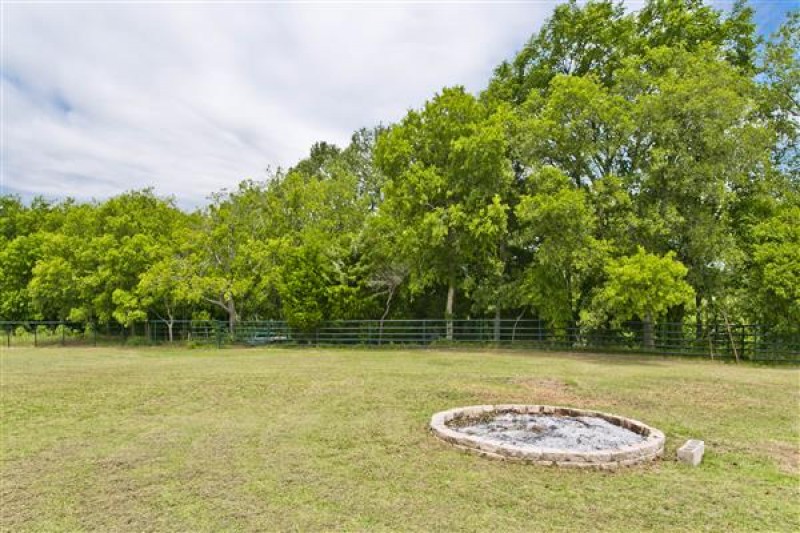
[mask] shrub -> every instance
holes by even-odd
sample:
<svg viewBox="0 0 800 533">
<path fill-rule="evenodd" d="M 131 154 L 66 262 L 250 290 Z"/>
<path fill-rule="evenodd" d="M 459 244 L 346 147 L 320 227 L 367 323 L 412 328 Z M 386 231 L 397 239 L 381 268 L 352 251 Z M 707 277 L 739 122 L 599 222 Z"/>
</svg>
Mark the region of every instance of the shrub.
<svg viewBox="0 0 800 533">
<path fill-rule="evenodd" d="M 125 344 L 128 346 L 146 346 L 151 344 L 149 340 L 145 337 L 141 336 L 133 336 L 126 339 Z"/>
</svg>

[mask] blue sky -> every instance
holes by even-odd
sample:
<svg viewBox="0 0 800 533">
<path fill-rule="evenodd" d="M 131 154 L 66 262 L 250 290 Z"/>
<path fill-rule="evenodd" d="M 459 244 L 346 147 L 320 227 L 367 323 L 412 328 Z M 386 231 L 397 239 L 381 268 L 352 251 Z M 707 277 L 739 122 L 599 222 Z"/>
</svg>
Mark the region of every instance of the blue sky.
<svg viewBox="0 0 800 533">
<path fill-rule="evenodd" d="M 554 1 L 501 3 L 443 3 L 323 4 L 127 3 L 123 5 L 38 3 L 4 3 L 2 9 L 2 192 L 30 196 L 102 198 L 134 188 L 153 186 L 159 194 L 174 195 L 184 208 L 199 205 L 209 193 L 234 186 L 243 178 L 264 179 L 266 167 L 293 165 L 317 139 L 345 144 L 354 129 L 398 120 L 408 108 L 417 107 L 443 86 L 460 84 L 475 92 L 484 87 L 495 65 L 514 54 L 552 11 Z M 772 32 L 797 1 L 769 0 L 753 3 L 760 31 Z"/>
<path fill-rule="evenodd" d="M 759 2 L 750 2 L 755 10 L 754 22 L 756 22 L 759 32 L 763 35 L 768 35 L 774 33 L 785 19 L 786 13 L 791 10 L 800 8 L 800 0 L 767 0 Z M 730 3 L 720 3 L 724 8 L 730 5 Z"/>
</svg>

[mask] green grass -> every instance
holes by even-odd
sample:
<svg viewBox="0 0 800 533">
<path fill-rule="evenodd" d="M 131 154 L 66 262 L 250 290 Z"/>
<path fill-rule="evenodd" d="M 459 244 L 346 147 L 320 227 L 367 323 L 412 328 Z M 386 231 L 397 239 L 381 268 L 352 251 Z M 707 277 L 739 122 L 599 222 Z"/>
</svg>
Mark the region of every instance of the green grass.
<svg viewBox="0 0 800 533">
<path fill-rule="evenodd" d="M 798 369 L 727 365 L 698 360 L 458 350 L 442 351 L 271 349 L 216 350 L 88 348 L 3 349 L 2 358 L 2 471 L 0 530 L 26 531 L 101 530 L 253 531 L 258 530 L 575 530 L 796 531 L 800 529 Z M 663 430 L 667 436 L 666 458 L 654 464 L 610 472 L 566 470 L 493 461 L 460 452 L 434 439 L 425 428 L 432 413 L 456 406 L 507 402 L 546 403 L 598 409 L 636 418 Z M 706 459 L 698 469 L 674 461 L 676 447 L 689 437 L 706 440 Z"/>
</svg>

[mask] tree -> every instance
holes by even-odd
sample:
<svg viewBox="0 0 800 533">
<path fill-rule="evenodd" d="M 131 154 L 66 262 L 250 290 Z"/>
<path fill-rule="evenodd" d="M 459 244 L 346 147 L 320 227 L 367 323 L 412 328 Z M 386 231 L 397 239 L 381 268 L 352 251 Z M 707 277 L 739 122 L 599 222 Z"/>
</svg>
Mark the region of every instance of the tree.
<svg viewBox="0 0 800 533">
<path fill-rule="evenodd" d="M 183 217 L 170 200 L 158 198 L 149 190 L 127 192 L 102 203 L 67 205 L 57 228 L 43 233 L 41 256 L 32 269 L 29 285 L 31 301 L 41 315 L 60 319 L 109 321 L 117 320 L 128 325 L 132 320 L 146 318 L 144 310 L 136 308 L 135 289 L 143 272 L 170 250 L 173 228 Z"/>
<path fill-rule="evenodd" d="M 507 144 L 502 111 L 491 113 L 461 87 L 443 90 L 420 111 L 412 111 L 379 139 L 376 154 L 378 166 L 387 177 L 385 200 L 380 209 L 380 216 L 387 217 L 398 227 L 398 254 L 410 268 L 410 283 L 413 291 L 418 292 L 439 283 L 448 286 L 444 315 L 447 321 L 447 338 L 452 339 L 452 321 L 456 290 L 476 266 L 497 260 L 498 244 L 506 235 L 508 207 L 505 198 L 511 185 L 512 175 L 506 154 Z"/>
<path fill-rule="evenodd" d="M 331 161 L 339 157 L 341 153 L 341 149 L 335 145 L 324 141 L 320 141 L 313 144 L 310 150 L 309 156 L 298 162 L 292 170 L 296 172 L 309 177 L 314 176 L 322 178 L 327 172 L 327 168 Z"/>
<path fill-rule="evenodd" d="M 788 331 L 795 330 L 800 322 L 800 222 L 800 203 L 796 200 L 782 205 L 773 216 L 757 224 L 753 230 L 753 243 L 750 258 L 752 265 L 746 298 L 752 314 L 764 324 L 773 325 L 777 330 Z"/>
<path fill-rule="evenodd" d="M 392 310 L 392 306 L 403 284 L 407 282 L 410 268 L 396 252 L 399 227 L 387 216 L 374 216 L 368 220 L 359 236 L 357 244 L 360 254 L 359 260 L 365 273 L 365 284 L 374 297 L 384 298 L 379 327 L 379 337 L 382 338 L 384 323 Z"/>
<path fill-rule="evenodd" d="M 632 113 L 632 102 L 616 91 L 603 86 L 590 75 L 581 77 L 562 75 L 556 75 L 550 83 L 547 93 L 543 96 L 533 92 L 521 109 L 521 123 L 515 139 L 521 164 L 529 169 L 546 165 L 556 167 L 567 175 L 576 186 L 590 187 L 595 181 L 609 175 L 623 175 L 630 172 L 637 156 L 637 144 L 634 136 L 634 121 Z"/>
<path fill-rule="evenodd" d="M 378 137 L 386 129 L 381 126 L 369 129 L 363 128 L 358 130 L 351 136 L 351 142 L 341 155 L 341 164 L 356 178 L 356 189 L 359 197 L 366 197 L 368 201 L 368 208 L 370 212 L 375 212 L 382 201 L 382 189 L 385 181 L 385 177 L 375 163 L 374 153 Z"/>
<path fill-rule="evenodd" d="M 653 48 L 664 47 L 685 49 L 690 52 L 711 45 L 722 52 L 727 62 L 748 74 L 754 71 L 755 54 L 758 43 L 752 18 L 753 13 L 743 0 L 736 0 L 727 16 L 702 0 L 648 0 L 637 16 L 637 33 L 640 39 L 639 46 Z"/>
<path fill-rule="evenodd" d="M 282 318 L 308 330 L 329 319 L 380 317 L 447 317 L 447 338 L 452 338 L 454 316 L 494 314 L 497 339 L 502 315 L 521 317 L 529 309 L 558 328 L 618 318 L 597 294 L 607 294 L 603 267 L 610 257 L 632 261 L 645 250 L 655 258 L 669 257 L 687 269 L 683 281 L 692 287 L 696 301 L 669 306 L 665 320 L 682 322 L 693 307 L 698 335 L 717 318 L 761 321 L 780 331 L 796 330 L 792 220 L 800 186 L 799 156 L 800 14 L 793 13 L 762 48 L 748 6 L 740 0 L 725 12 L 702 0 L 647 0 L 639 11 L 608 0 L 563 3 L 517 55 L 499 66 L 479 99 L 459 87 L 445 89 L 393 126 L 359 129 L 344 148 L 321 140 L 287 172 L 277 169 L 264 182 L 243 181 L 236 190 L 216 193 L 206 208 L 189 215 L 149 190 L 129 192 L 100 202 L 23 202 L 13 196 L 0 196 L 0 316 L 4 318 L 70 319 L 128 324 L 153 317 L 169 325 L 187 313 L 226 319 L 231 333 L 240 319 Z"/>
<path fill-rule="evenodd" d="M 29 284 L 32 276 L 32 271 L 41 255 L 43 235 L 39 232 L 28 235 L 22 235 L 9 240 L 0 237 L 0 316 L 4 320 L 22 320 L 32 317 L 36 311 L 31 304 L 31 297 Z"/>
<path fill-rule="evenodd" d="M 37 261 L 31 271 L 31 279 L 28 285 L 28 292 L 30 296 L 31 306 L 35 311 L 35 317 L 42 319 L 82 319 L 80 315 L 76 315 L 75 310 L 80 308 L 82 302 L 80 296 L 78 275 L 69 261 L 62 257 L 57 256 Z"/>
<path fill-rule="evenodd" d="M 187 282 L 190 300 L 210 304 L 224 312 L 227 319 L 229 332 L 233 335 L 243 306 L 257 307 L 262 297 L 275 282 L 276 267 L 273 252 L 275 248 L 271 235 L 274 215 L 265 201 L 265 184 L 247 181 L 241 183 L 237 191 L 230 193 L 220 193 L 213 196 L 212 201 L 191 231 L 190 248 L 187 258 L 191 274 Z"/>
<path fill-rule="evenodd" d="M 556 6 L 552 15 L 511 62 L 504 62 L 496 69 L 488 90 L 488 96 L 521 105 L 532 93 L 545 92 L 554 77 L 558 75 L 575 76 L 595 75 L 603 84 L 609 85 L 613 82 L 615 70 L 632 50 L 635 23 L 632 17 L 626 14 L 623 6 L 610 1 L 590 1 L 581 6 L 574 0 Z"/>
<path fill-rule="evenodd" d="M 539 315 L 558 327 L 574 326 L 577 322 L 583 301 L 587 294 L 587 282 L 603 263 L 606 245 L 594 237 L 596 220 L 586 191 L 575 186 L 563 173 L 551 167 L 545 167 L 531 176 L 529 181 L 532 194 L 522 196 L 516 212 L 521 227 L 517 237 L 519 244 L 531 252 L 533 259 L 525 274 L 521 289 L 526 301 L 535 308 Z"/>
<path fill-rule="evenodd" d="M 634 116 L 637 127 L 633 136 L 641 140 L 641 154 L 631 172 L 624 177 L 629 190 L 634 191 L 638 221 L 636 231 L 632 232 L 635 242 L 659 253 L 674 251 L 681 262 L 689 268 L 687 280 L 695 288 L 698 330 L 702 322 L 700 314 L 704 303 L 714 315 L 714 302 L 733 272 L 731 267 L 738 254 L 731 218 L 731 207 L 750 189 L 753 182 L 763 180 L 769 166 L 770 146 L 774 139 L 769 127 L 758 119 L 756 93 L 753 81 L 725 61 L 719 60 L 713 48 L 700 46 L 693 52 L 664 48 L 653 49 L 640 60 L 632 61 L 620 77 L 624 92 L 635 98 Z"/>
<path fill-rule="evenodd" d="M 640 319 L 643 323 L 643 343 L 646 348 L 654 348 L 653 323 L 664 315 L 670 307 L 682 305 L 691 305 L 694 295 L 694 290 L 685 280 L 687 268 L 675 259 L 675 254 L 670 252 L 662 256 L 648 253 L 640 247 L 634 255 L 609 260 L 605 268 L 607 280 L 595 295 L 593 300 L 594 316 L 586 312 L 584 318 L 587 323 L 596 322 L 599 317 L 611 317 L 617 323 L 635 318 Z"/>
<path fill-rule="evenodd" d="M 30 285 L 34 268 L 45 256 L 45 244 L 50 241 L 53 232 L 57 232 L 67 211 L 72 208 L 73 203 L 69 200 L 59 203 L 53 204 L 39 197 L 33 199 L 27 206 L 17 197 L 12 195 L 0 196 L 0 318 L 7 320 L 24 320 L 35 317 L 44 318 L 57 318 L 54 309 L 38 306 L 34 303 Z M 69 283 L 68 277 L 62 282 Z M 59 302 L 58 307 L 62 307 L 63 302 Z"/>
<path fill-rule="evenodd" d="M 796 181 L 800 181 L 800 114 L 800 48 L 800 10 L 789 14 L 786 21 L 766 45 L 763 60 L 763 94 L 762 101 L 765 117 L 772 123 L 777 135 L 777 141 L 773 145 L 773 159 L 775 166 Z"/>
<path fill-rule="evenodd" d="M 279 287 L 282 315 L 292 324 L 306 330 L 314 329 L 322 320 L 360 318 L 371 304 L 360 268 L 358 237 L 378 198 L 375 190 L 377 173 L 370 160 L 374 141 L 370 133 L 362 130 L 354 135 L 351 143 L 345 150 L 329 149 L 327 158 L 316 166 L 298 165 L 270 189 L 270 200 L 280 213 L 282 219 Z"/>
<path fill-rule="evenodd" d="M 187 306 L 192 300 L 189 284 L 191 274 L 189 270 L 190 265 L 186 257 L 176 254 L 165 258 L 154 264 L 142 274 L 136 289 L 136 295 L 143 308 L 147 309 L 148 314 L 152 313 L 155 317 L 166 325 L 169 343 L 173 341 L 173 330 L 175 321 L 178 317 L 177 313 L 182 309 L 185 311 Z"/>
</svg>

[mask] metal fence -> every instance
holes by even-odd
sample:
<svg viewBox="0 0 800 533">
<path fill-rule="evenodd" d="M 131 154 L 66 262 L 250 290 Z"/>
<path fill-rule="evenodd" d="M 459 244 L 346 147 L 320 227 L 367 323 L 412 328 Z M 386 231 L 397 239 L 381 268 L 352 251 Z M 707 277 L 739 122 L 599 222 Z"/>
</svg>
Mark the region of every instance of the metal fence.
<svg viewBox="0 0 800 533">
<path fill-rule="evenodd" d="M 231 345 L 265 346 L 273 345 L 352 346 L 430 346 L 458 344 L 514 346 L 556 350 L 608 352 L 637 352 L 671 355 L 684 355 L 739 360 L 800 362 L 800 333 L 778 334 L 761 325 L 715 324 L 698 327 L 694 324 L 664 323 L 655 325 L 651 340 L 647 342 L 642 322 L 629 322 L 618 328 L 554 328 L 539 320 L 518 320 L 471 319 L 452 321 L 452 338 L 447 338 L 447 320 L 389 320 L 329 321 L 312 330 L 299 330 L 282 321 L 239 321 L 232 332 L 225 321 L 176 321 L 171 324 L 161 321 L 142 322 L 126 327 L 116 324 L 32 321 L 20 322 L 0 322 L 0 331 L 5 332 L 5 346 L 90 345 L 149 345 L 172 344 L 224 346 Z"/>
</svg>

